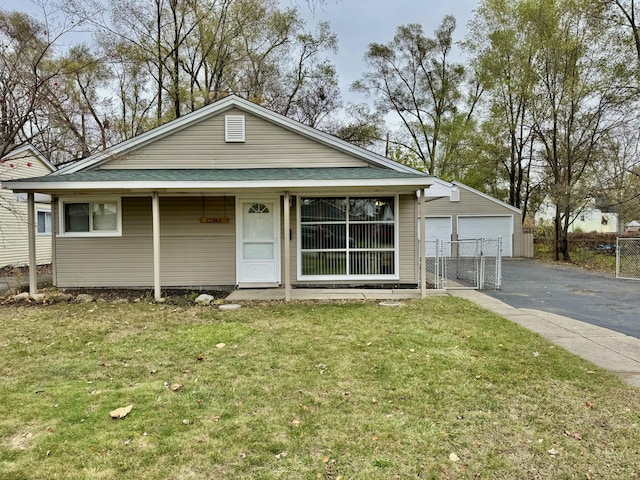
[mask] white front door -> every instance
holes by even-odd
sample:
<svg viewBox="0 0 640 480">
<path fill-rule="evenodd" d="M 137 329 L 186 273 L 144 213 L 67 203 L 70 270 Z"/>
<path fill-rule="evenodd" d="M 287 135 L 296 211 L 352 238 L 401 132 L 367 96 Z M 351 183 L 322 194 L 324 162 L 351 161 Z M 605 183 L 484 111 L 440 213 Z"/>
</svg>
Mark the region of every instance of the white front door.
<svg viewBox="0 0 640 480">
<path fill-rule="evenodd" d="M 237 199 L 237 283 L 239 287 L 277 286 L 280 282 L 279 214 L 279 201 L 263 199 Z"/>
</svg>

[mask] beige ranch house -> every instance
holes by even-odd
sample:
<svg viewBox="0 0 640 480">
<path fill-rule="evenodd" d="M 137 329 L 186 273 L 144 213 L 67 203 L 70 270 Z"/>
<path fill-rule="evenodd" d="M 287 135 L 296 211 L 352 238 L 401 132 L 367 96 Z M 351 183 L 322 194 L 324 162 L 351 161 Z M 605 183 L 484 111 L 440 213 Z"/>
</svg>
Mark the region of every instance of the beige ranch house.
<svg viewBox="0 0 640 480">
<path fill-rule="evenodd" d="M 253 288 L 284 287 L 287 300 L 293 287 L 327 285 L 405 285 L 426 291 L 425 262 L 419 262 L 419 239 L 429 187 L 445 182 L 306 126 L 236 96 L 229 96 L 215 103 L 45 176 L 6 182 L 5 187 L 26 195 L 32 210 L 35 194 L 51 194 L 53 219 L 52 263 L 54 284 L 58 287 L 102 287 L 153 288 L 156 299 L 161 298 L 162 288 L 179 287 L 207 288 L 220 287 Z M 30 291 L 36 292 L 35 268 L 31 268 Z"/>
</svg>

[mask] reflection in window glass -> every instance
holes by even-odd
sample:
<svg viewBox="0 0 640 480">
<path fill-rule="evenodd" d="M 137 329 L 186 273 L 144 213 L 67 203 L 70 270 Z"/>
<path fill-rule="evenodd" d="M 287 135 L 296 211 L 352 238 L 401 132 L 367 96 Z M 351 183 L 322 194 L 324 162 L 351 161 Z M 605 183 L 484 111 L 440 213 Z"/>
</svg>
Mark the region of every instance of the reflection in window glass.
<svg viewBox="0 0 640 480">
<path fill-rule="evenodd" d="M 117 203 L 92 203 L 93 229 L 95 231 L 113 231 L 117 230 Z"/>
<path fill-rule="evenodd" d="M 321 197 L 319 198 L 301 198 L 300 210 L 301 273 L 305 276 L 330 276 L 334 275 L 353 276 L 363 276 L 396 275 L 395 258 L 395 197 Z"/>
<path fill-rule="evenodd" d="M 65 213 L 65 232 L 89 232 L 89 203 L 65 203 L 64 207 Z"/>
</svg>

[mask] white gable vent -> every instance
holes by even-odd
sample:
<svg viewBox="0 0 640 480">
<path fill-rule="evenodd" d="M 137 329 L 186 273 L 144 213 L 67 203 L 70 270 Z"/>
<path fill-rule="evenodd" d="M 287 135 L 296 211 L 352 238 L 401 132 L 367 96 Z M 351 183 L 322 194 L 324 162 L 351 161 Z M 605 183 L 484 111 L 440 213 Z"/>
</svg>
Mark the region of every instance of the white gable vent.
<svg viewBox="0 0 640 480">
<path fill-rule="evenodd" d="M 452 186 L 450 192 L 450 201 L 453 202 L 459 202 L 460 200 L 460 192 L 458 187 L 454 186 Z"/>
<path fill-rule="evenodd" d="M 245 115 L 225 115 L 225 142 L 245 142 Z"/>
</svg>

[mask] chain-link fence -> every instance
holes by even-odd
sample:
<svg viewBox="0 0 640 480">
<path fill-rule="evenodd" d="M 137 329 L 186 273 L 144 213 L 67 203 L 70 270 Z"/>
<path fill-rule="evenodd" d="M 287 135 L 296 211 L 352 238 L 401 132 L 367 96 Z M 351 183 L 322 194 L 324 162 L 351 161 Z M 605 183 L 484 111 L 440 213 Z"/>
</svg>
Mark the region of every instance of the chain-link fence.
<svg viewBox="0 0 640 480">
<path fill-rule="evenodd" d="M 454 241 L 447 241 L 435 240 L 426 242 L 426 268 L 428 276 L 428 284 L 434 288 L 461 289 L 499 289 L 501 285 L 501 237 L 494 239 L 478 239 Z"/>
<path fill-rule="evenodd" d="M 616 277 L 622 279 L 640 279 L 640 238 L 616 238 Z"/>
</svg>

